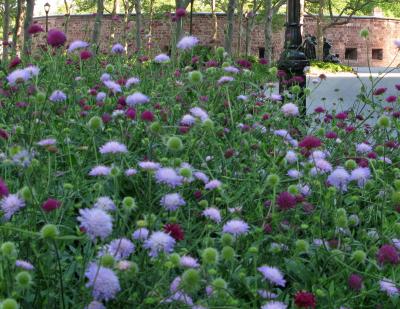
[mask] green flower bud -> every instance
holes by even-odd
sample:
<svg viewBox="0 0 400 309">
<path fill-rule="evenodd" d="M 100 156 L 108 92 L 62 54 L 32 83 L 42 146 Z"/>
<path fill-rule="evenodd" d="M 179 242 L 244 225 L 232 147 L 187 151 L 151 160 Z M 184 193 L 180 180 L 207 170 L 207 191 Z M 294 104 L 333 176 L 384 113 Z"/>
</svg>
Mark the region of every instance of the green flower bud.
<svg viewBox="0 0 400 309">
<path fill-rule="evenodd" d="M 97 116 L 94 116 L 89 120 L 88 125 L 90 128 L 91 129 L 95 131 L 96 130 L 101 130 L 103 127 L 103 122 L 101 118 Z"/>
<path fill-rule="evenodd" d="M 157 133 L 161 132 L 162 128 L 161 124 L 158 122 L 156 121 L 152 123 L 151 124 L 149 128 L 151 132 L 156 134 Z"/>
<path fill-rule="evenodd" d="M 398 179 L 397 178 L 394 182 L 394 186 L 396 190 L 400 191 L 400 180 Z"/>
<path fill-rule="evenodd" d="M 396 234 L 396 236 L 400 236 L 400 223 L 395 223 L 394 226 L 394 231 Z"/>
<path fill-rule="evenodd" d="M 400 202 L 400 191 L 394 191 L 392 194 L 392 200 L 394 204 L 399 204 Z"/>
<path fill-rule="evenodd" d="M 248 253 L 253 254 L 257 254 L 259 250 L 258 249 L 258 248 L 253 246 L 248 249 Z"/>
<path fill-rule="evenodd" d="M 36 98 L 37 103 L 44 103 L 46 99 L 46 97 L 45 93 L 38 91 L 35 96 Z"/>
<path fill-rule="evenodd" d="M 385 151 L 385 150 L 384 146 L 380 145 L 376 147 L 375 148 L 375 152 L 380 155 L 383 155 Z"/>
<path fill-rule="evenodd" d="M 208 274 L 211 276 L 214 276 L 218 274 L 216 273 L 218 273 L 216 269 L 213 268 L 208 270 Z"/>
<path fill-rule="evenodd" d="M 207 130 L 212 130 L 214 127 L 214 123 L 211 119 L 207 119 L 202 123 L 202 127 Z"/>
<path fill-rule="evenodd" d="M 203 263 L 208 264 L 216 264 L 218 261 L 218 252 L 216 249 L 212 248 L 206 248 L 202 253 L 202 259 Z"/>
<path fill-rule="evenodd" d="M 132 211 L 136 209 L 137 207 L 136 202 L 134 198 L 127 196 L 129 197 L 125 197 L 122 202 L 125 209 L 129 211 Z"/>
<path fill-rule="evenodd" d="M 191 178 L 192 176 L 192 172 L 190 168 L 181 168 L 180 171 L 180 175 L 186 178 Z"/>
<path fill-rule="evenodd" d="M 226 261 L 232 261 L 235 257 L 235 250 L 230 246 L 224 246 L 221 252 L 222 259 Z"/>
<path fill-rule="evenodd" d="M 352 257 L 352 258 L 355 262 L 360 263 L 360 264 L 365 262 L 366 258 L 366 253 L 363 251 L 361 250 L 357 250 L 353 252 Z"/>
<path fill-rule="evenodd" d="M 106 72 L 110 74 L 113 73 L 114 69 L 114 66 L 111 64 L 107 64 L 106 68 Z"/>
<path fill-rule="evenodd" d="M 226 62 L 223 62 L 221 66 L 222 68 L 226 68 L 226 67 L 230 66 L 230 63 Z"/>
<path fill-rule="evenodd" d="M 136 223 L 137 227 L 139 228 L 143 228 L 148 226 L 147 221 L 145 220 L 138 220 Z"/>
<path fill-rule="evenodd" d="M 199 202 L 199 206 L 201 206 L 203 208 L 207 208 L 208 206 L 208 201 L 206 200 L 202 200 L 200 201 Z"/>
<path fill-rule="evenodd" d="M 232 235 L 226 233 L 222 235 L 221 238 L 222 245 L 227 246 L 231 246 L 233 243 L 234 239 Z"/>
<path fill-rule="evenodd" d="M 200 284 L 201 278 L 200 274 L 197 270 L 193 269 L 188 269 L 182 274 L 181 279 L 181 286 L 185 292 L 191 293 L 195 292 L 200 288 Z"/>
<path fill-rule="evenodd" d="M 202 81 L 203 77 L 200 71 L 193 71 L 189 73 L 189 80 L 193 83 L 198 83 Z"/>
<path fill-rule="evenodd" d="M 360 221 L 359 217 L 355 214 L 351 215 L 350 215 L 348 219 L 348 222 L 350 226 L 355 226 L 359 225 Z"/>
<path fill-rule="evenodd" d="M 31 202 L 32 200 L 32 194 L 30 188 L 26 186 L 25 186 L 21 189 L 20 193 L 22 198 L 26 201 L 27 201 Z"/>
<path fill-rule="evenodd" d="M 58 227 L 53 224 L 45 224 L 47 225 L 43 226 L 40 232 L 43 239 L 54 239 L 58 236 L 59 232 L 57 228 Z"/>
<path fill-rule="evenodd" d="M 67 190 L 72 190 L 74 188 L 72 184 L 70 183 L 64 183 L 63 186 L 64 189 Z"/>
<path fill-rule="evenodd" d="M 14 243 L 12 242 L 6 242 L 2 244 L 1 249 L 2 254 L 7 257 L 15 257 L 17 255 L 17 251 Z"/>
<path fill-rule="evenodd" d="M 304 253 L 308 252 L 309 248 L 309 244 L 306 240 L 300 239 L 295 242 L 296 251 L 299 253 Z"/>
<path fill-rule="evenodd" d="M 212 287 L 216 290 L 223 290 L 227 289 L 227 284 L 225 280 L 221 278 L 216 278 L 216 279 L 212 281 Z"/>
<path fill-rule="evenodd" d="M 346 228 L 348 225 L 348 221 L 346 216 L 338 216 L 336 219 L 336 226 L 342 228 Z"/>
<path fill-rule="evenodd" d="M 357 163 L 354 160 L 350 159 L 351 160 L 347 160 L 345 163 L 345 167 L 350 170 L 352 170 L 356 168 L 357 167 Z"/>
<path fill-rule="evenodd" d="M 319 128 L 316 133 L 317 135 L 321 137 L 325 135 L 325 129 L 323 128 Z"/>
<path fill-rule="evenodd" d="M 331 255 L 336 257 L 337 258 L 341 260 L 344 260 L 344 255 L 342 251 L 337 249 L 333 249 L 332 251 L 331 249 Z"/>
<path fill-rule="evenodd" d="M 218 57 L 222 58 L 224 54 L 225 50 L 224 47 L 217 47 L 216 49 L 216 53 L 218 56 Z"/>
<path fill-rule="evenodd" d="M 169 261 L 171 261 L 175 267 L 178 267 L 180 264 L 180 258 L 179 254 L 175 253 L 171 254 L 169 257 Z"/>
<path fill-rule="evenodd" d="M 302 91 L 300 86 L 299 85 L 295 85 L 291 87 L 290 88 L 290 92 L 294 94 L 300 94 L 301 92 Z"/>
<path fill-rule="evenodd" d="M 214 67 L 210 67 L 206 69 L 206 73 L 210 74 L 214 74 L 216 72 L 216 68 Z"/>
<path fill-rule="evenodd" d="M 296 195 L 299 194 L 299 191 L 296 185 L 290 185 L 288 188 L 288 192 L 292 194 L 292 195 Z"/>
<path fill-rule="evenodd" d="M 26 271 L 20 271 L 16 276 L 16 280 L 18 285 L 23 288 L 27 288 L 31 285 L 32 281 L 32 278 L 30 274 Z"/>
<path fill-rule="evenodd" d="M 8 298 L 4 300 L 1 304 L 1 309 L 18 309 L 19 307 L 18 303 L 13 299 L 12 298 Z"/>
<path fill-rule="evenodd" d="M 311 89 L 307 87 L 303 89 L 304 94 L 305 96 L 309 96 L 311 93 Z"/>
<path fill-rule="evenodd" d="M 385 128 L 388 128 L 390 125 L 390 121 L 389 117 L 385 116 L 381 116 L 381 118 L 380 116 L 377 122 L 378 126 Z"/>
<path fill-rule="evenodd" d="M 119 176 L 121 172 L 119 168 L 115 166 L 111 168 L 110 175 L 113 177 L 117 177 Z"/>
<path fill-rule="evenodd" d="M 15 129 L 15 133 L 18 134 L 22 134 L 24 132 L 24 128 L 20 126 L 16 126 Z"/>
<path fill-rule="evenodd" d="M 325 297 L 326 295 L 325 291 L 321 289 L 317 289 L 316 291 L 316 295 L 319 297 Z"/>
<path fill-rule="evenodd" d="M 111 268 L 114 266 L 115 260 L 113 256 L 109 254 L 106 254 L 102 256 L 100 262 L 101 262 L 101 266 Z"/>
<path fill-rule="evenodd" d="M 169 150 L 174 151 L 181 151 L 183 149 L 183 145 L 182 140 L 178 137 L 170 137 L 167 142 L 167 146 Z"/>
<path fill-rule="evenodd" d="M 268 174 L 267 180 L 267 184 L 272 187 L 276 187 L 279 183 L 280 181 L 280 177 L 278 175 L 274 174 L 270 174 L 269 176 Z"/>
</svg>

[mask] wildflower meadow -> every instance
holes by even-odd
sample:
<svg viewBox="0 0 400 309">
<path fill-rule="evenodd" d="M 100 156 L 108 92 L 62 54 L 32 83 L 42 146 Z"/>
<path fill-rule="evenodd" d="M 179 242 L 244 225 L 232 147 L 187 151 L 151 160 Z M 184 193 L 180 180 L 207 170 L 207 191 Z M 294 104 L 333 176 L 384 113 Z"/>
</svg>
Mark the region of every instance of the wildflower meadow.
<svg viewBox="0 0 400 309">
<path fill-rule="evenodd" d="M 399 308 L 400 260 L 400 206 L 399 97 L 386 95 L 386 88 L 365 89 L 358 95 L 357 109 L 327 110 L 323 102 L 314 110 L 302 111 L 302 99 L 310 94 L 310 87 L 301 92 L 299 77 L 290 78 L 263 59 L 232 59 L 219 47 L 205 57 L 198 54 L 199 40 L 194 36 L 183 37 L 176 45 L 178 54 L 128 55 L 124 45 L 116 44 L 106 53 L 93 50 L 87 42 L 75 41 L 66 46 L 67 36 L 60 30 L 51 28 L 45 39 L 46 48 L 38 49 L 30 56 L 14 59 L 0 71 L 0 300 L 2 309 L 29 308 L 254 308 L 271 309 L 294 308 Z M 271 87 L 281 78 L 288 89 L 278 95 Z M 324 83 L 325 75 L 309 80 L 315 84 Z M 379 118 L 373 123 L 367 121 L 376 113 Z"/>
</svg>

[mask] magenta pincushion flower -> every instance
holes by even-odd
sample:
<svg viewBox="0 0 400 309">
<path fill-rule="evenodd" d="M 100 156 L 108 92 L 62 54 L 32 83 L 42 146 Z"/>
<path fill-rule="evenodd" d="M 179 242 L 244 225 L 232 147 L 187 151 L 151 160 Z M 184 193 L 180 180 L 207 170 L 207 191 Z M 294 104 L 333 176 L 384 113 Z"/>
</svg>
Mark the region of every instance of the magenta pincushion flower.
<svg viewBox="0 0 400 309">
<path fill-rule="evenodd" d="M 90 176 L 108 176 L 110 174 L 111 170 L 111 168 L 106 166 L 101 165 L 93 167 L 89 173 Z"/>
<path fill-rule="evenodd" d="M 41 25 L 40 25 L 36 23 L 35 23 L 30 26 L 29 25 L 28 32 L 28 33 L 32 35 L 32 34 L 36 34 L 41 32 L 45 32 L 44 31 Z"/>
<path fill-rule="evenodd" d="M 103 210 L 107 212 L 116 210 L 116 207 L 112 199 L 107 196 L 102 196 L 104 197 L 99 197 L 94 204 L 93 207 L 99 209 Z"/>
<path fill-rule="evenodd" d="M 90 209 L 87 208 L 79 210 L 80 215 L 77 219 L 80 223 L 80 227 L 87 233 L 92 240 L 94 240 L 98 237 L 102 239 L 106 238 L 111 234 L 112 230 L 112 217 L 103 210 L 102 209 L 94 208 Z"/>
<path fill-rule="evenodd" d="M 320 139 L 314 136 L 307 136 L 304 138 L 299 143 L 299 147 L 310 149 L 319 147 L 322 144 Z"/>
<path fill-rule="evenodd" d="M 351 289 L 355 291 L 360 291 L 362 287 L 363 280 L 361 276 L 356 274 L 351 274 L 348 279 L 348 284 Z"/>
<path fill-rule="evenodd" d="M 110 242 L 110 244 L 106 245 L 99 254 L 101 256 L 105 255 L 103 254 L 108 254 L 113 256 L 116 260 L 120 260 L 128 258 L 133 252 L 134 252 L 135 248 L 134 244 L 129 240 L 125 238 L 119 238 L 121 239 L 116 239 Z"/>
<path fill-rule="evenodd" d="M 400 261 L 400 257 L 395 247 L 389 244 L 385 244 L 383 245 L 382 245 L 377 254 L 377 259 L 380 264 L 383 264 L 387 263 L 395 265 L 399 263 Z"/>
<path fill-rule="evenodd" d="M 96 300 L 103 301 L 101 300 L 107 301 L 115 298 L 117 293 L 121 290 L 119 280 L 114 271 L 108 268 L 100 266 L 94 263 L 91 263 L 85 273 L 86 278 L 89 280 L 85 287 L 92 288 L 92 295 Z"/>
<path fill-rule="evenodd" d="M 25 207 L 25 201 L 17 194 L 11 194 L 4 197 L 3 198 L 0 202 L 0 207 L 3 213 L 3 217 L 5 221 L 9 221 L 14 214 L 20 210 L 20 209 Z"/>
<path fill-rule="evenodd" d="M 172 168 L 167 167 L 169 168 L 160 168 L 156 171 L 155 176 L 155 178 L 157 183 L 165 184 L 173 188 L 182 185 L 183 179 L 183 177 L 177 174 L 177 172 Z"/>
<path fill-rule="evenodd" d="M 216 222 L 216 223 L 220 223 L 221 221 L 221 215 L 219 210 L 215 208 L 211 207 L 206 209 L 202 212 L 202 214 L 203 216 L 212 220 Z"/>
<path fill-rule="evenodd" d="M 144 246 L 145 248 L 150 250 L 149 256 L 153 257 L 157 257 L 160 252 L 163 252 L 167 254 L 171 253 L 173 250 L 176 242 L 174 238 L 165 232 L 159 231 L 152 233 L 150 237 L 145 241 Z"/>
<path fill-rule="evenodd" d="M 172 194 L 167 194 L 161 198 L 160 203 L 166 210 L 173 211 L 177 210 L 180 206 L 184 206 L 186 203 L 185 201 L 179 193 L 170 193 Z"/>
<path fill-rule="evenodd" d="M 61 202 L 60 201 L 55 199 L 49 198 L 42 204 L 42 209 L 46 212 L 50 212 L 60 207 L 61 206 Z"/>
<path fill-rule="evenodd" d="M 65 34 L 61 31 L 57 29 L 50 29 L 47 36 L 47 40 L 48 44 L 55 48 L 60 47 L 64 45 L 67 39 Z"/>
<path fill-rule="evenodd" d="M 108 142 L 99 148 L 99 152 L 102 154 L 109 154 L 126 153 L 128 152 L 127 148 L 125 145 L 115 141 L 111 141 L 109 142 Z"/>
<path fill-rule="evenodd" d="M 279 269 L 274 267 L 266 266 L 262 266 L 256 269 L 262 273 L 262 275 L 265 277 L 263 278 L 267 280 L 271 283 L 278 286 L 285 287 L 286 283 L 286 281 L 283 276 L 283 275 Z"/>
<path fill-rule="evenodd" d="M 242 220 L 236 219 L 235 219 L 228 221 L 223 227 L 223 232 L 226 233 L 231 234 L 235 236 L 239 236 L 240 235 L 245 234 L 248 232 L 249 228 L 248 224 Z"/>
<path fill-rule="evenodd" d="M 148 103 L 150 100 L 147 96 L 139 92 L 136 92 L 131 95 L 129 95 L 126 99 L 126 103 L 129 105 L 127 106 L 133 107 L 136 105 Z"/>
<path fill-rule="evenodd" d="M 295 208 L 296 204 L 296 199 L 293 195 L 286 191 L 284 191 L 279 194 L 277 198 L 277 203 L 280 209 L 285 210 Z"/>
<path fill-rule="evenodd" d="M 295 116 L 299 115 L 299 109 L 296 104 L 290 103 L 286 103 L 281 107 L 281 111 L 283 112 L 285 116 Z"/>
<path fill-rule="evenodd" d="M 0 177 L 0 198 L 2 198 L 9 195 L 9 191 L 7 186 L 5 182 Z"/>
<path fill-rule="evenodd" d="M 192 36 L 188 36 L 184 37 L 178 42 L 177 47 L 178 48 L 182 50 L 185 50 L 190 49 L 197 45 L 199 41 L 196 37 Z"/>
</svg>

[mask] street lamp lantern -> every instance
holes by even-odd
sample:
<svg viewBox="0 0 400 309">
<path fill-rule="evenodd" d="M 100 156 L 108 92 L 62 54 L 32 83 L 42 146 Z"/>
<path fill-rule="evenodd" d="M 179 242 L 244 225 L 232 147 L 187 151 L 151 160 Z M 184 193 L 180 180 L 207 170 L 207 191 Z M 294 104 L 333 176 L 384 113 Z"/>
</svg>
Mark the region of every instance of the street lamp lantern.
<svg viewBox="0 0 400 309">
<path fill-rule="evenodd" d="M 48 16 L 50 9 L 50 5 L 47 1 L 44 5 L 44 8 L 46 16 L 46 34 L 48 31 Z"/>
<path fill-rule="evenodd" d="M 281 92 L 294 81 L 304 90 L 306 83 L 306 77 L 304 71 L 305 67 L 309 66 L 310 63 L 302 49 L 302 39 L 300 19 L 300 13 L 301 9 L 300 0 L 287 0 L 287 16 L 285 36 L 285 45 L 278 64 L 278 68 L 286 73 L 286 77 L 281 77 L 280 82 L 280 92 Z M 305 115 L 306 111 L 306 102 L 303 90 L 300 95 L 300 105 L 301 114 Z"/>
</svg>

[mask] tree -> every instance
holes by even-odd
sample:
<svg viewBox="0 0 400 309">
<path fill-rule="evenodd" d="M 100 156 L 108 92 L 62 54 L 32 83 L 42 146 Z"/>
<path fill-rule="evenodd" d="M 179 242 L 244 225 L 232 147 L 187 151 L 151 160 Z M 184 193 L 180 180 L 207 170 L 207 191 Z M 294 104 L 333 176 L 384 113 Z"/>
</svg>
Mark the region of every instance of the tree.
<svg viewBox="0 0 400 309">
<path fill-rule="evenodd" d="M 4 14 L 3 19 L 3 42 L 7 42 L 7 46 L 6 47 L 3 43 L 3 53 L 2 57 L 3 63 L 7 61 L 8 57 L 8 49 L 9 49 L 8 45 L 9 41 L 9 37 L 10 11 L 10 1 L 8 0 L 4 0 L 3 10 Z"/>
<path fill-rule="evenodd" d="M 101 30 L 101 26 L 104 10 L 104 0 L 97 0 L 97 10 L 94 27 L 93 30 L 92 40 L 93 44 L 98 45 L 99 41 L 100 34 Z"/>
<path fill-rule="evenodd" d="M 139 53 L 141 49 L 141 34 L 142 22 L 141 1 L 139 0 L 134 0 L 135 9 L 136 31 L 136 37 L 135 35 L 136 43 L 136 49 L 137 49 Z"/>
<path fill-rule="evenodd" d="M 31 46 L 31 37 L 28 31 L 29 28 L 32 23 L 33 19 L 33 14 L 35 2 L 35 0 L 26 0 L 26 14 L 24 24 L 24 41 L 23 48 L 24 54 L 28 54 L 30 52 Z"/>
<path fill-rule="evenodd" d="M 15 25 L 13 31 L 13 54 L 16 54 L 19 50 L 20 42 L 20 37 L 22 29 L 22 25 L 24 21 L 25 9 L 26 9 L 24 0 L 18 0 L 17 3 L 16 14 L 15 21 Z"/>
<path fill-rule="evenodd" d="M 231 55 L 232 49 L 232 45 L 234 20 L 234 16 L 236 5 L 236 0 L 229 0 L 227 14 L 227 23 L 225 31 L 225 36 L 224 47 L 227 53 Z"/>
<path fill-rule="evenodd" d="M 272 50 L 273 42 L 272 38 L 273 30 L 273 17 L 284 4 L 286 4 L 286 0 L 280 0 L 276 1 L 272 0 L 264 0 L 265 12 L 265 16 L 264 31 L 265 41 L 264 45 L 265 49 L 265 57 L 270 64 L 272 60 Z"/>
</svg>

